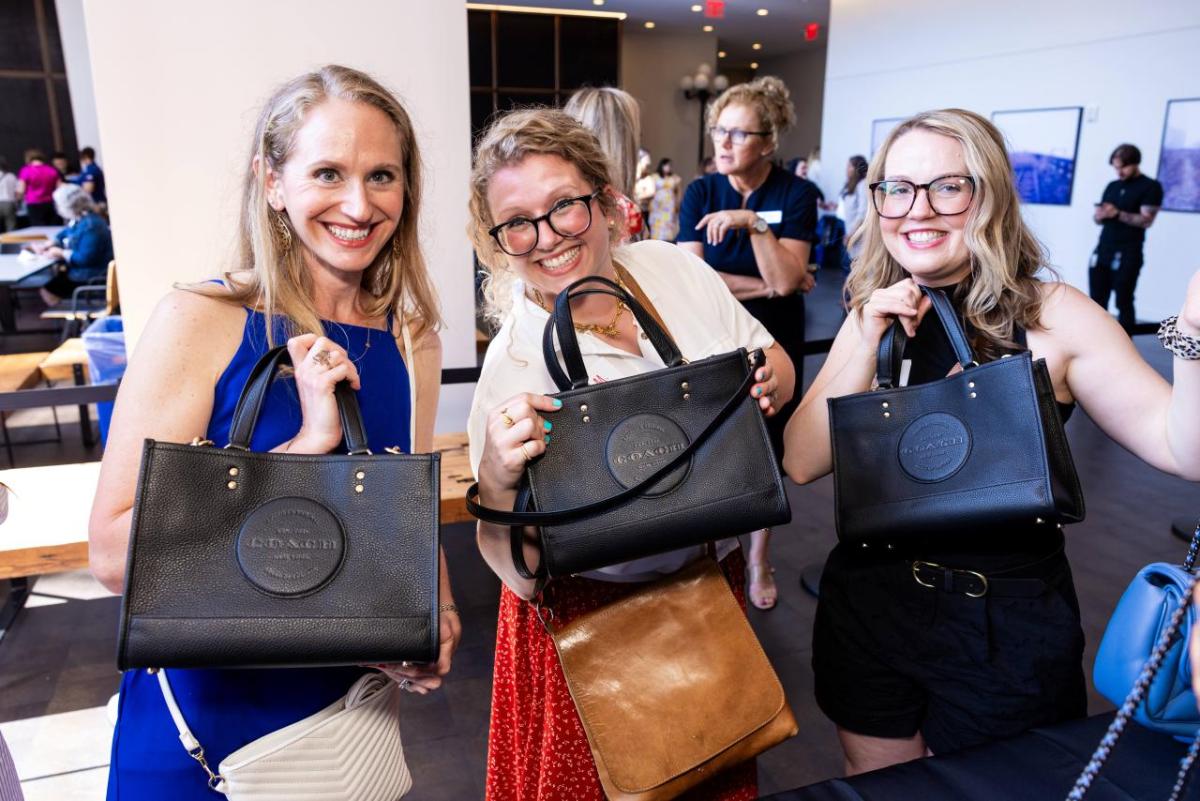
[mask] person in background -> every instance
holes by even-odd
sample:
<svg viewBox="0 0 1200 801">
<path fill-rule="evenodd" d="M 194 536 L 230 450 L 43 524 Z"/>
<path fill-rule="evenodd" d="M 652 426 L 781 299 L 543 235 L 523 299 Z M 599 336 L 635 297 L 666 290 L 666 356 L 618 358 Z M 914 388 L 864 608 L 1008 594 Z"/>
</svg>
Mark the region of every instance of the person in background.
<svg viewBox="0 0 1200 801">
<path fill-rule="evenodd" d="M 826 207 L 824 194 L 818 185 L 807 178 L 808 168 L 808 161 L 806 157 L 802 156 L 793 159 L 788 162 L 786 169 L 794 175 L 814 192 L 816 196 L 818 223 L 817 229 L 815 230 L 809 257 L 810 270 L 819 269 L 818 246 L 821 240 L 821 233 L 823 220 L 822 213 Z"/>
<path fill-rule="evenodd" d="M 72 295 L 74 288 L 106 275 L 108 265 L 113 259 L 113 248 L 110 230 L 104 219 L 97 211 L 89 195 L 79 186 L 67 183 L 59 186 L 53 193 L 53 200 L 57 211 L 67 224 L 51 241 L 34 243 L 30 248 L 36 253 L 58 259 L 59 268 L 48 282 L 39 290 L 44 301 L 49 307 Z"/>
<path fill-rule="evenodd" d="M 31 226 L 52 226 L 61 224 L 61 220 L 55 212 L 53 197 L 53 193 L 62 181 L 60 173 L 52 166 L 46 163 L 45 156 L 40 150 L 32 149 L 25 152 L 25 164 L 18 173 L 17 194 L 24 199 L 27 215 Z"/>
<path fill-rule="evenodd" d="M 67 182 L 77 183 L 77 174 L 72 172 L 69 160 L 65 152 L 59 151 L 55 151 L 51 157 L 51 164 L 58 172 L 62 181 Z"/>
<path fill-rule="evenodd" d="M 557 295 L 575 281 L 593 275 L 624 283 L 634 296 L 643 295 L 650 313 L 658 315 L 685 358 L 693 361 L 742 347 L 764 349 L 767 364 L 757 369 L 750 393 L 766 416 L 790 398 L 794 382 L 790 360 L 762 325 L 739 304 L 716 274 L 698 259 L 671 244 L 650 240 L 623 244 L 608 163 L 594 136 L 573 118 L 551 108 L 510 112 L 494 121 L 477 146 L 470 187 L 471 234 L 475 251 L 489 273 L 484 290 L 486 315 L 502 323 L 485 356 L 468 421 L 471 466 L 478 480 L 480 502 L 496 509 L 511 509 L 527 462 L 556 447 L 555 414 L 563 403 L 547 395 L 557 391 L 543 359 L 542 334 Z M 476 537 L 482 557 L 502 581 L 495 654 L 486 789 L 488 801 L 603 801 L 604 795 L 588 742 L 553 642 L 539 616 L 537 581 L 523 579 L 514 568 L 509 529 L 480 521 Z M 594 382 L 620 379 L 664 367 L 627 308 L 608 295 L 591 295 L 572 302 L 572 315 L 585 365 Z M 691 547 L 552 580 L 547 590 L 558 610 L 573 617 L 624 599 L 639 585 L 674 573 L 705 554 L 705 547 Z M 753 760 L 711 777 L 684 796 L 690 801 L 748 801 L 758 797 Z M 715 549 L 738 602 L 744 604 L 744 560 L 733 531 Z M 539 558 L 531 542 L 524 557 L 535 570 Z M 581 465 L 579 480 L 590 481 L 588 466 Z M 685 631 L 677 646 L 689 647 Z"/>
<path fill-rule="evenodd" d="M 227 442 L 236 404 L 254 365 L 273 345 L 287 344 L 294 371 L 274 381 L 253 433 L 252 450 L 322 455 L 338 448 L 343 435 L 333 388 L 344 379 L 355 389 L 372 451 L 397 446 L 406 453 L 431 451 L 441 372 L 440 314 L 420 244 L 421 161 L 411 119 L 394 95 L 367 74 L 332 64 L 287 82 L 265 103 L 244 163 L 238 257 L 223 281 L 176 288 L 160 302 L 147 323 L 120 387 L 90 521 L 90 568 L 112 592 L 122 592 L 140 457 L 144 438 L 184 443 L 199 435 L 221 444 Z M 234 750 L 317 712 L 339 699 L 367 670 L 366 666 L 293 669 L 178 669 L 170 675 L 181 710 L 215 766 Z M 207 801 L 215 797 L 200 768 L 182 746 L 155 677 L 144 669 L 124 672 L 109 772 L 108 801 Z M 423 694 L 440 686 L 462 633 L 443 556 L 440 561 L 439 614 L 440 652 L 437 664 L 378 666 L 405 690 Z M 415 435 L 410 437 L 410 388 L 415 383 Z M 411 364 L 405 354 L 405 327 L 412 342 Z"/>
<path fill-rule="evenodd" d="M 869 164 L 864 156 L 854 155 L 848 160 L 846 170 L 846 182 L 839 195 L 838 216 L 845 222 L 843 270 L 849 272 L 853 260 L 861 253 L 861 244 L 854 238 L 866 216 L 869 207 L 868 188 L 865 180 Z"/>
<path fill-rule="evenodd" d="M 1143 250 L 1146 230 L 1152 225 L 1162 204 L 1164 191 L 1161 183 L 1140 172 L 1141 152 L 1133 144 L 1121 144 L 1110 155 L 1110 164 L 1116 172 L 1117 179 L 1108 184 L 1092 218 L 1102 229 L 1098 244 L 1092 256 L 1089 272 L 1089 293 L 1093 300 L 1103 308 L 1108 309 L 1110 294 L 1115 293 L 1119 322 L 1128 334 L 1133 335 L 1137 323 L 1134 302 L 1136 284 L 1144 261 Z"/>
<path fill-rule="evenodd" d="M 795 123 L 795 113 L 787 87 L 778 77 L 766 76 L 727 89 L 709 106 L 707 122 L 715 150 L 718 172 L 695 180 L 687 188 L 681 212 L 679 246 L 709 263 L 747 310 L 769 330 L 794 364 L 797 387 L 802 387 L 805 329 L 805 295 L 815 284 L 808 267 L 817 224 L 817 190 L 771 162 L 781 134 Z M 776 606 L 777 588 L 768 556 L 769 530 L 752 532 L 749 556 L 749 598 L 757 608 L 767 610 Z M 777 458 L 783 458 L 783 429 L 796 404 L 783 404 L 779 415 L 767 422 Z"/>
<path fill-rule="evenodd" d="M 18 197 L 18 178 L 10 169 L 9 163 L 6 157 L 0 155 L 0 233 L 16 229 L 16 213 Z"/>
<path fill-rule="evenodd" d="M 873 206 L 859 235 L 863 248 L 847 283 L 848 314 L 820 371 L 787 428 L 786 472 L 797 483 L 813 482 L 833 470 L 827 400 L 869 390 L 876 375 L 878 343 L 898 319 L 907 334 L 907 386 L 935 381 L 961 369 L 922 287 L 941 288 L 956 309 L 981 363 L 1026 351 L 1045 361 L 1060 416 L 1067 417 L 1078 403 L 1100 429 L 1151 467 L 1197 482 L 1200 475 L 1200 271 L 1191 278 L 1178 316 L 1164 321 L 1162 338 L 1173 359 L 1174 387 L 1147 364 L 1113 318 L 1078 290 L 1046 274 L 1048 256 L 1024 221 L 1003 136 L 989 120 L 969 110 L 947 109 L 921 113 L 899 124 L 885 139 L 867 173 Z M 813 665 L 817 703 L 838 727 L 847 773 L 855 774 L 934 754 L 949 753 L 1016 735 L 1030 728 L 1082 717 L 1088 709 L 1079 608 L 1060 526 L 1032 519 L 1024 524 L 974 527 L 946 535 L 884 543 L 838 542 L 824 567 L 813 633 Z M 1132 509 L 1146 502 L 1129 492 Z"/>
<path fill-rule="evenodd" d="M 681 178 L 673 173 L 671 159 L 661 158 L 654 176 L 655 193 L 650 202 L 650 238 L 665 241 L 674 242 L 678 234 L 679 226 L 679 209 L 682 198 Z"/>
<path fill-rule="evenodd" d="M 717 171 L 715 160 L 713 157 L 705 157 L 700 164 L 698 172 L 700 176 L 712 174 Z"/>
<path fill-rule="evenodd" d="M 81 166 L 78 183 L 91 196 L 93 201 L 101 212 L 105 211 L 107 207 L 107 202 L 104 172 L 96 162 L 94 148 L 86 147 L 80 151 L 79 157 Z"/>
<path fill-rule="evenodd" d="M 614 186 L 619 193 L 617 202 L 625 217 L 626 236 L 631 239 L 643 238 L 645 229 L 646 209 L 635 200 L 635 185 L 639 177 L 643 158 L 649 163 L 649 154 L 639 148 L 641 135 L 640 108 L 636 99 L 625 91 L 612 87 L 586 87 L 575 92 L 568 100 L 562 110 L 579 121 L 596 135 L 612 164 Z"/>
</svg>

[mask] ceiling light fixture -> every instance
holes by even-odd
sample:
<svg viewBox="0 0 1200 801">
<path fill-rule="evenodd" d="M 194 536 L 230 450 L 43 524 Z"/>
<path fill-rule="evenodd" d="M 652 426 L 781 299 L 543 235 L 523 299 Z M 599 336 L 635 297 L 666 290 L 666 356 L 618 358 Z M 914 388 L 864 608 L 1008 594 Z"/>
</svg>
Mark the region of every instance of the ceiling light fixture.
<svg viewBox="0 0 1200 801">
<path fill-rule="evenodd" d="M 593 4 L 597 6 L 603 6 L 605 1 L 606 0 L 593 0 Z"/>
<path fill-rule="evenodd" d="M 756 42 L 752 44 L 752 49 L 757 51 L 762 49 L 762 44 L 757 42 Z"/>
<path fill-rule="evenodd" d="M 643 26 L 647 29 L 654 29 L 656 26 L 655 22 L 651 21 L 646 21 Z"/>
<path fill-rule="evenodd" d="M 763 8 L 759 8 L 756 12 L 758 16 L 767 16 L 769 12 L 768 13 L 768 9 Z"/>
<path fill-rule="evenodd" d="M 756 70 L 760 67 L 758 62 L 751 62 L 750 65 L 751 69 Z"/>
<path fill-rule="evenodd" d="M 693 4 L 690 8 L 692 12 L 700 12 L 703 10 L 703 6 L 698 4 Z"/>
<path fill-rule="evenodd" d="M 703 27 L 703 31 L 706 32 L 712 32 L 715 28 L 711 25 L 704 25 Z"/>
<path fill-rule="evenodd" d="M 726 51 L 722 50 L 717 52 L 718 58 L 725 58 L 727 55 Z"/>
</svg>

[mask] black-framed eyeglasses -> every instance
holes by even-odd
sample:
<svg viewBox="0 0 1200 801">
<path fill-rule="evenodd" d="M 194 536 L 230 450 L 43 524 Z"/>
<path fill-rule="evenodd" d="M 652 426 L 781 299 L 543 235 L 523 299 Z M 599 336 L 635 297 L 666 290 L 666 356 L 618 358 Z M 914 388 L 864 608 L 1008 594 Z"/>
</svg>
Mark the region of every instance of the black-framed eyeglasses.
<svg viewBox="0 0 1200 801">
<path fill-rule="evenodd" d="M 516 217 L 492 227 L 488 232 L 496 241 L 502 251 L 511 256 L 523 256 L 536 249 L 539 239 L 541 221 L 545 221 L 556 234 L 563 237 L 572 238 L 580 236 L 588 230 L 592 222 L 591 202 L 601 195 L 602 189 L 592 193 L 559 201 L 547 213 L 535 218 Z"/>
<path fill-rule="evenodd" d="M 770 135 L 771 131 L 750 131 L 739 129 L 729 129 L 719 126 L 714 126 L 709 129 L 709 134 L 713 141 L 717 143 L 723 142 L 726 136 L 730 138 L 733 144 L 738 145 L 745 144 L 751 135 L 766 136 Z"/>
<path fill-rule="evenodd" d="M 919 190 L 925 190 L 930 207 L 937 214 L 944 216 L 954 216 L 966 212 L 971 204 L 975 187 L 974 177 L 963 175 L 947 175 L 924 184 L 916 184 L 907 180 L 885 180 L 869 184 L 875 209 L 880 218 L 895 219 L 905 217 L 913 208 Z"/>
</svg>

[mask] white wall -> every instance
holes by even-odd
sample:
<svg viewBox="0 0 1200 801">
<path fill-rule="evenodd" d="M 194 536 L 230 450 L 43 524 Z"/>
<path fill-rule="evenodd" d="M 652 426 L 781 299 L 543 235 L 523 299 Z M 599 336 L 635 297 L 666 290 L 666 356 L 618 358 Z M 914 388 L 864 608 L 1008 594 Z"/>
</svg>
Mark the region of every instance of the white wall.
<svg viewBox="0 0 1200 801">
<path fill-rule="evenodd" d="M 344 0 L 334 6 L 278 0 L 211 0 L 190 4 L 132 0 L 83 0 L 100 124 L 127 336 L 135 340 L 156 301 L 175 283 L 218 276 L 228 265 L 235 235 L 239 186 L 258 109 L 274 88 L 291 77 L 327 63 L 340 63 L 367 71 L 398 92 L 413 117 L 425 164 L 424 247 L 442 302 L 447 329 L 442 333 L 446 367 L 475 366 L 472 258 L 466 236 L 470 138 L 466 12 L 461 3 L 414 0 Z M 471 386 L 444 390 L 438 430 L 465 430 Z"/>
<path fill-rule="evenodd" d="M 778 153 L 779 157 L 785 161 L 798 156 L 806 156 L 821 143 L 822 118 L 825 75 L 826 47 L 822 45 L 771 58 L 762 58 L 757 75 L 773 75 L 780 78 L 787 85 L 795 108 L 797 120 L 796 126 L 782 137 Z"/>
<path fill-rule="evenodd" d="M 680 89 L 679 80 L 685 75 L 694 75 L 699 64 L 706 63 L 716 67 L 716 37 L 710 34 L 638 32 L 630 29 L 627 22 L 621 49 L 621 86 L 640 101 L 642 116 L 642 144 L 652 155 L 655 165 L 662 156 L 672 159 L 675 173 L 680 175 L 686 183 L 696 175 L 700 109 L 698 100 L 687 100 Z"/>
<path fill-rule="evenodd" d="M 56 0 L 56 11 L 69 90 L 76 140 L 79 148 L 90 146 L 96 151 L 98 163 L 103 167 L 104 161 L 99 133 L 89 50 L 87 44 L 83 0 Z M 77 154 L 69 154 L 73 163 Z"/>
<path fill-rule="evenodd" d="M 1194 0 L 1150 0 L 1132 5 L 1124 0 L 1013 0 L 1004 3 L 962 2 L 958 0 L 909 0 L 902 4 L 877 0 L 832 0 L 822 138 L 824 164 L 840 172 L 850 154 L 869 151 L 871 119 L 904 116 L 926 109 L 959 105 L 989 116 L 995 110 L 1067 106 L 1094 108 L 1096 119 L 1082 124 L 1071 206 L 1026 205 L 1025 216 L 1045 244 L 1064 279 L 1087 291 L 1087 261 L 1100 232 L 1091 219 L 1092 206 L 1114 175 L 1107 162 L 1114 146 L 1128 140 L 1143 152 L 1142 170 L 1153 177 L 1157 169 L 1167 99 L 1200 96 L 1200 4 Z M 1139 318 L 1155 319 L 1176 313 L 1189 275 L 1199 267 L 1200 216 L 1163 211 L 1147 234 L 1146 261 L 1136 296 Z"/>
</svg>

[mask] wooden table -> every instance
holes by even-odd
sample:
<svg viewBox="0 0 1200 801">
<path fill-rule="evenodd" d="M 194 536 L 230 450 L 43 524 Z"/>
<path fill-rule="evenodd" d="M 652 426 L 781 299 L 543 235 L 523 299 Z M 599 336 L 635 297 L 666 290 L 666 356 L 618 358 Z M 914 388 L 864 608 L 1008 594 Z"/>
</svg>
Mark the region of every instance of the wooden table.
<svg viewBox="0 0 1200 801">
<path fill-rule="evenodd" d="M 88 564 L 88 518 L 99 475 L 100 462 L 4 470 L 2 480 L 16 493 L 10 500 L 9 518 L 0 527 L 0 579 L 18 578 L 85 568 Z M 465 508 L 465 493 L 473 481 L 468 459 L 466 433 L 435 436 L 435 448 L 441 452 L 441 522 L 445 525 L 472 520 Z"/>
<path fill-rule="evenodd" d="M 17 254 L 0 254 L 0 331 L 11 332 L 16 330 L 15 314 L 12 306 L 11 285 L 19 282 L 43 270 L 50 268 L 57 260 L 51 257 L 40 256 L 31 258 Z"/>
<path fill-rule="evenodd" d="M 10 244 L 32 242 L 47 239 L 53 239 L 65 226 L 34 226 L 14 230 L 4 233 L 0 233 L 0 244 Z"/>
</svg>

